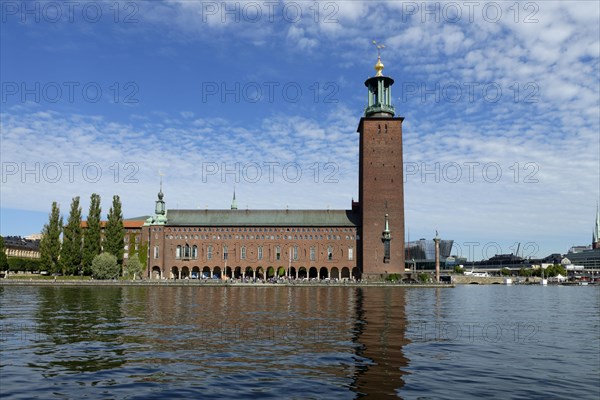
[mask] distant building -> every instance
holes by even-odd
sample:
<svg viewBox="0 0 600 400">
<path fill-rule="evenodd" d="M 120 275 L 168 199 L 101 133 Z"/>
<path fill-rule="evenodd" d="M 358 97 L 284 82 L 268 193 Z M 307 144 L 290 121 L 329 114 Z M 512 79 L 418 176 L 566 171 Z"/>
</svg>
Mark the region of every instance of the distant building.
<svg viewBox="0 0 600 400">
<path fill-rule="evenodd" d="M 40 252 L 39 248 L 40 244 L 40 240 L 38 239 L 33 240 L 25 238 L 18 236 L 3 236 L 5 250 L 4 250 L 7 257 L 14 257 L 36 259 L 40 259 Z"/>
<path fill-rule="evenodd" d="M 592 237 L 592 241 L 591 246 L 575 246 L 571 247 L 565 257 L 572 264 L 582 266 L 586 269 L 600 269 L 600 211 L 597 207 L 596 219 Z"/>
<path fill-rule="evenodd" d="M 425 239 L 423 238 L 416 241 L 411 241 L 406 244 L 405 257 L 407 265 L 418 270 L 423 269 L 435 269 L 435 241 L 432 239 Z M 450 257 L 453 245 L 453 240 L 440 240 L 440 256 L 441 268 L 448 268 L 445 263 L 449 262 L 452 266 L 453 269 L 456 264 L 456 257 Z"/>
<path fill-rule="evenodd" d="M 125 231 L 124 244 L 124 257 L 125 263 L 129 256 L 131 250 L 139 251 L 140 243 L 142 243 L 142 228 L 148 216 L 143 216 L 134 218 L 124 219 L 123 223 Z M 107 221 L 101 221 L 101 235 L 104 239 L 104 232 Z M 82 221 L 81 226 L 83 230 L 87 229 L 87 221 Z"/>
</svg>

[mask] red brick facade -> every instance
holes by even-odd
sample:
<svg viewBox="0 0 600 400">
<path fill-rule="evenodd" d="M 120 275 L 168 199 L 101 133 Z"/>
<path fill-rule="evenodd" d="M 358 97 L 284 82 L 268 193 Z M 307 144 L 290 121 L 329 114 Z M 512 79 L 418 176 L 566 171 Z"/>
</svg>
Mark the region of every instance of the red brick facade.
<svg viewBox="0 0 600 400">
<path fill-rule="evenodd" d="M 361 232 L 362 236 L 361 247 L 361 256 L 362 272 L 366 278 L 377 277 L 382 274 L 392 274 L 403 273 L 405 269 L 404 256 L 404 209 L 403 176 L 402 118 L 380 117 L 361 118 L 358 130 L 360 137 L 359 186 L 360 210 L 362 221 Z M 389 260 L 384 260 L 384 243 L 381 237 L 385 227 L 385 214 L 389 215 L 389 228 L 391 235 Z"/>
<path fill-rule="evenodd" d="M 353 227 L 245 227 L 222 226 L 216 227 L 182 226 L 150 226 L 145 228 L 146 241 L 149 237 L 149 265 L 148 274 L 151 279 L 164 278 L 185 278 L 201 274 L 208 276 L 224 276 L 238 278 L 255 278 L 266 279 L 278 276 L 289 276 L 296 278 L 338 279 L 359 277 L 356 258 L 357 248 L 357 229 Z"/>
</svg>

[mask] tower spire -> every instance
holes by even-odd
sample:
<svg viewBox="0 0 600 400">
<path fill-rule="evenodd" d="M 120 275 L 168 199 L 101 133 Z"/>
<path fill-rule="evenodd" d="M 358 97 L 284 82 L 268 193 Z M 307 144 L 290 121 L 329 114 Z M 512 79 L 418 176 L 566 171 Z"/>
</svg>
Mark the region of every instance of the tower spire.
<svg viewBox="0 0 600 400">
<path fill-rule="evenodd" d="M 593 233 L 592 242 L 592 246 L 595 250 L 595 248 L 600 248 L 600 211 L 598 201 L 597 204 L 597 209 L 595 225 Z"/>
<path fill-rule="evenodd" d="M 383 75 L 384 64 L 381 61 L 381 49 L 385 48 L 385 45 L 379 44 L 373 39 L 373 45 L 375 45 L 377 49 L 378 55 L 377 63 L 375 65 L 376 75 L 366 80 L 365 85 L 368 89 L 368 105 L 365 110 L 365 117 L 393 117 L 395 112 L 394 108 L 391 103 L 391 87 L 395 81 L 391 78 Z"/>
<path fill-rule="evenodd" d="M 235 187 L 234 185 L 233 197 L 231 205 L 231 210 L 237 210 L 238 208 L 236 198 Z"/>
</svg>

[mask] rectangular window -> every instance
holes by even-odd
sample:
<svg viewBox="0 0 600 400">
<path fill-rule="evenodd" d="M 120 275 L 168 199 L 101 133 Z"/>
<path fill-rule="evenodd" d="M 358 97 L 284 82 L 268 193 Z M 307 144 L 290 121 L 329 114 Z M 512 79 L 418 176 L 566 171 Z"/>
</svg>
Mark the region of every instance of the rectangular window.
<svg viewBox="0 0 600 400">
<path fill-rule="evenodd" d="M 181 257 L 181 246 L 177 246 L 176 251 L 176 259 L 180 259 Z"/>
<path fill-rule="evenodd" d="M 389 240 L 385 240 L 384 243 L 384 263 L 388 263 L 390 260 L 390 242 Z"/>
<path fill-rule="evenodd" d="M 293 258 L 294 260 L 298 260 L 298 246 L 294 246 L 293 249 Z"/>
<path fill-rule="evenodd" d="M 154 249 L 154 259 L 158 259 L 159 255 L 159 246 L 155 246 Z"/>
<path fill-rule="evenodd" d="M 310 248 L 310 259 L 311 261 L 315 261 L 316 259 L 316 253 L 315 248 L 316 247 L 312 246 Z"/>
<path fill-rule="evenodd" d="M 260 246 L 258 248 L 258 259 L 261 260 L 263 259 L 263 248 L 264 247 Z"/>
<path fill-rule="evenodd" d="M 223 246 L 223 260 L 227 260 L 228 258 L 228 251 L 227 246 Z"/>
<path fill-rule="evenodd" d="M 333 258 L 333 250 L 332 246 L 328 246 L 327 255 L 328 253 L 328 260 L 332 260 Z"/>
<path fill-rule="evenodd" d="M 207 260 L 212 260 L 213 254 L 213 248 L 212 246 L 208 246 L 207 251 Z"/>
<path fill-rule="evenodd" d="M 241 252 L 240 256 L 242 260 L 245 260 L 246 258 L 246 247 L 242 246 L 244 247 L 241 247 Z"/>
<path fill-rule="evenodd" d="M 281 259 L 281 255 L 280 248 L 278 245 L 276 248 L 276 260 L 280 260 Z"/>
<path fill-rule="evenodd" d="M 350 247 L 348 249 L 348 260 L 353 260 L 353 249 L 354 248 Z"/>
</svg>

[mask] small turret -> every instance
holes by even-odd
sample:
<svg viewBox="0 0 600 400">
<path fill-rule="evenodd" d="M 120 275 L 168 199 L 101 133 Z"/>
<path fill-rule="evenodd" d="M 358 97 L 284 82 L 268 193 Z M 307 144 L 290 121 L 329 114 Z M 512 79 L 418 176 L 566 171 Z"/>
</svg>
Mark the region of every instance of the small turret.
<svg viewBox="0 0 600 400">
<path fill-rule="evenodd" d="M 237 210 L 238 208 L 236 198 L 235 188 L 234 187 L 233 196 L 233 197 L 231 205 L 231 210 Z"/>
</svg>

